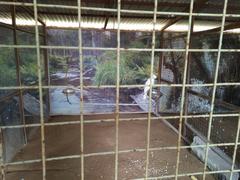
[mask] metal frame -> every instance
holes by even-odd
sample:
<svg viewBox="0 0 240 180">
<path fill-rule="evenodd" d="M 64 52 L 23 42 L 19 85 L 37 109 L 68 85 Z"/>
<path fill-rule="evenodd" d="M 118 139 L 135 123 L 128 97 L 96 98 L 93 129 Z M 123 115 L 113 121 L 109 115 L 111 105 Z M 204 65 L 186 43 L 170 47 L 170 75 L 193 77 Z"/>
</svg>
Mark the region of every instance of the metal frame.
<svg viewBox="0 0 240 180">
<path fill-rule="evenodd" d="M 149 178 L 148 177 L 149 157 L 150 141 L 151 125 L 152 106 L 152 95 L 153 83 L 154 82 L 150 81 L 149 97 L 148 106 L 148 114 L 147 123 L 148 121 L 147 128 L 147 138 L 146 155 L 146 160 L 145 175 L 145 179 Z M 156 0 L 154 2 L 154 14 L 153 19 L 152 36 L 152 47 L 151 56 L 150 79 L 153 76 L 154 64 L 155 49 L 156 39 L 156 31 L 155 29 L 157 17 L 156 13 L 157 11 L 158 1 Z"/>
<path fill-rule="evenodd" d="M 20 59 L 19 50 L 20 49 L 16 48 L 14 50 L 15 53 L 16 69 L 17 84 L 20 86 L 22 85 L 21 81 L 20 68 Z M 17 39 L 16 20 L 16 11 L 15 6 L 12 6 L 11 9 L 12 22 L 13 30 L 13 39 L 14 45 L 16 45 L 18 44 Z M 23 98 L 23 92 L 20 88 L 18 91 L 19 95 L 19 104 L 20 118 L 22 122 L 23 126 L 24 125 L 26 124 L 25 119 L 24 107 Z M 25 127 L 23 128 L 24 140 L 25 144 L 27 144 L 27 138 L 26 129 Z"/>
<path fill-rule="evenodd" d="M 44 126 L 45 121 L 43 107 L 43 89 L 41 88 L 42 86 L 42 69 L 40 57 L 40 43 L 38 33 L 39 33 L 38 24 L 37 4 L 37 0 L 34 0 L 34 10 L 35 28 L 35 35 L 36 43 L 37 49 L 36 47 L 37 53 L 37 57 L 38 75 L 38 86 L 40 106 L 40 121 L 41 127 L 41 148 L 42 166 L 42 178 L 45 180 L 46 178 L 46 163 L 45 146 L 45 124 Z"/>
<path fill-rule="evenodd" d="M 83 97 L 83 93 L 80 93 L 80 120 L 79 118 L 80 124 L 80 147 L 81 153 L 80 151 L 81 165 L 81 179 L 84 180 L 84 131 L 84 123 L 83 110 L 84 106 Z M 80 91 L 83 92 L 83 71 L 82 73 L 83 68 L 83 64 L 82 47 L 82 41 L 81 16 L 81 0 L 78 0 L 78 18 L 79 26 L 78 31 L 79 53 L 79 59 L 80 77 Z"/>
<path fill-rule="evenodd" d="M 177 153 L 177 157 L 175 179 L 176 180 L 178 179 L 180 155 L 180 147 L 182 142 L 181 139 L 183 124 L 183 117 L 182 117 L 184 112 L 185 94 L 186 89 L 187 77 L 188 73 L 187 75 L 188 70 L 187 70 L 189 63 L 189 52 L 190 38 L 191 32 L 193 25 L 192 27 L 193 20 L 192 22 L 192 17 L 194 2 L 194 0 L 191 0 L 190 10 L 189 21 L 188 32 L 187 36 L 186 49 L 185 55 L 184 70 L 183 79 L 181 99 L 180 112 L 180 116 L 178 130 L 178 139 L 177 148 L 178 146 Z"/>
<path fill-rule="evenodd" d="M 222 49 L 222 42 L 224 30 L 231 28 L 239 27 L 239 24 L 225 25 L 225 17 L 234 17 L 239 18 L 240 14 L 226 14 L 228 0 L 224 0 L 224 6 L 223 13 L 219 14 L 209 13 L 198 13 L 194 12 L 194 0 L 191 0 L 190 7 L 183 12 L 164 12 L 158 11 L 158 6 L 161 7 L 157 0 L 154 1 L 154 6 L 152 11 L 131 10 L 121 9 L 121 0 L 117 0 L 117 8 L 107 8 L 85 7 L 81 6 L 81 0 L 77 0 L 77 6 L 71 6 L 47 4 L 38 4 L 37 0 L 33 0 L 33 3 L 7 2 L 1 1 L 0 5 L 9 5 L 16 6 L 33 7 L 35 13 L 32 13 L 35 23 L 35 33 L 36 45 L 18 45 L 16 38 L 16 30 L 20 30 L 14 22 L 15 15 L 13 15 L 13 27 L 8 27 L 14 30 L 14 45 L 0 44 L 0 48 L 14 48 L 16 53 L 16 58 L 18 55 L 17 48 L 25 48 L 36 49 L 37 53 L 38 77 L 38 85 L 30 86 L 24 86 L 20 83 L 16 86 L 0 87 L 0 90 L 15 90 L 19 91 L 21 96 L 22 91 L 29 89 L 35 89 L 39 91 L 40 103 L 40 123 L 8 126 L 0 126 L 0 130 L 11 128 L 18 128 L 37 127 L 41 127 L 41 159 L 37 159 L 7 163 L 1 162 L 1 169 L 2 179 L 5 180 L 5 174 L 4 167 L 14 165 L 35 163 L 42 162 L 42 179 L 46 180 L 46 162 L 67 159 L 81 159 L 81 179 L 84 180 L 84 157 L 115 155 L 115 180 L 118 180 L 118 172 L 119 154 L 134 152 L 146 152 L 146 164 L 145 175 L 142 179 L 160 179 L 173 178 L 177 179 L 181 177 L 196 175 L 203 175 L 204 180 L 208 174 L 226 173 L 230 173 L 232 178 L 233 173 L 240 172 L 240 169 L 236 169 L 235 164 L 239 144 L 238 140 L 240 135 L 240 118 L 239 109 L 232 113 L 217 114 L 213 112 L 215 102 L 217 101 L 216 97 L 216 89 L 220 86 L 240 86 L 240 82 L 234 82 L 218 83 L 217 80 L 220 59 L 222 52 L 240 52 L 240 49 Z M 125 113 L 119 111 L 119 107 L 124 104 L 119 103 L 119 96 L 120 88 L 133 87 L 144 87 L 144 85 L 120 85 L 120 68 L 119 70 L 121 51 L 131 51 L 135 52 L 144 51 L 151 52 L 151 69 L 150 78 L 153 74 L 154 58 L 155 52 L 185 52 L 184 75 L 182 84 L 167 83 L 163 84 L 160 80 L 157 85 L 150 82 L 149 109 L 147 118 L 120 118 L 120 115 Z M 47 90 L 61 87 L 63 88 L 68 87 L 79 88 L 82 92 L 84 88 L 112 88 L 116 89 L 116 110 L 114 114 L 114 118 L 93 120 L 84 120 L 83 108 L 84 108 L 83 94 L 81 93 L 80 102 L 80 110 L 79 121 L 57 122 L 46 122 L 43 110 L 43 90 Z M 38 12 L 38 7 L 57 8 L 65 8 L 78 10 L 78 20 L 79 24 L 78 29 L 78 46 L 48 46 L 46 42 L 46 27 L 44 23 L 39 21 Z M 180 153 L 182 149 L 188 149 L 194 146 L 182 145 L 184 123 L 184 119 L 192 118 L 196 119 L 200 117 L 209 118 L 207 144 L 193 147 L 202 147 L 206 148 L 205 156 L 206 158 L 203 171 L 199 172 L 179 174 L 179 169 Z M 82 44 L 82 28 L 81 26 L 82 10 L 100 11 L 117 13 L 117 48 L 90 47 L 84 47 Z M 84 50 L 116 51 L 117 55 L 116 63 L 117 81 L 116 85 L 94 86 L 83 86 L 83 62 L 82 51 Z M 78 50 L 80 55 L 79 59 L 80 77 L 79 86 L 53 86 L 49 84 L 47 49 L 71 49 Z M 152 48 L 131 48 L 127 49 L 119 47 L 121 38 L 120 33 L 121 13 L 147 14 L 153 16 L 152 39 Z M 63 126 L 71 124 L 80 125 L 80 150 L 79 155 L 72 155 L 47 158 L 45 154 L 45 126 Z M 170 23 L 162 29 L 161 35 L 163 38 L 163 30 L 175 23 L 183 17 L 188 17 L 189 25 L 186 41 L 186 47 L 181 49 L 157 48 L 155 44 L 156 42 L 156 32 L 155 27 L 158 15 L 175 15 L 179 17 L 168 22 Z M 115 150 L 113 151 L 92 153 L 88 154 L 84 153 L 84 125 L 91 123 L 101 123 L 103 122 L 115 122 Z M 191 36 L 197 34 L 193 32 L 193 18 L 202 16 L 221 17 L 222 21 L 221 27 L 207 32 L 220 32 L 219 45 L 217 49 L 191 49 Z M 181 107 L 179 115 L 164 115 L 160 117 L 152 117 L 152 109 L 151 105 L 152 87 L 182 87 L 181 100 Z M 213 83 L 197 84 L 189 84 L 189 65 L 191 52 L 218 52 L 217 58 L 216 69 Z M 135 149 L 119 150 L 119 123 L 124 121 L 147 121 L 147 144 L 146 148 L 140 149 Z M 163 121 L 173 119 L 179 119 L 178 140 L 177 146 L 151 148 L 150 143 L 151 121 Z M 149 159 L 149 153 L 153 151 L 159 151 L 162 150 L 177 150 L 177 161 L 175 174 L 158 177 L 149 177 L 148 173 Z M 214 117 L 238 117 L 238 124 L 236 138 L 235 142 L 227 143 L 215 143 L 210 142 L 211 130 L 212 121 Z M 188 87 L 213 87 L 211 102 L 211 110 L 209 114 L 188 114 L 186 110 L 187 98 L 189 92 Z M 223 146 L 234 146 L 232 165 L 231 169 L 218 171 L 207 171 L 207 161 L 209 148 L 214 147 L 221 147 Z M 44 50 L 46 79 L 46 85 L 42 85 L 42 78 L 40 52 L 43 49 Z M 39 39 L 39 27 L 38 22 L 42 23 L 44 30 L 44 45 L 41 45 Z M 19 68 L 19 60 L 17 57 L 17 68 Z M 206 1 L 200 1 L 202 7 Z"/>
<path fill-rule="evenodd" d="M 118 178 L 118 166 L 119 144 L 118 140 L 119 138 L 119 97 L 120 89 L 119 91 L 120 81 L 120 25 L 121 17 L 120 13 L 121 7 L 121 0 L 118 0 L 117 3 L 117 52 L 116 69 L 116 74 L 117 72 L 116 79 L 116 101 L 115 120 L 116 122 L 115 127 L 116 125 L 115 134 L 116 141 L 115 144 L 115 174 L 114 179 L 117 180 Z"/>
<path fill-rule="evenodd" d="M 207 139 L 207 143 L 205 157 L 204 170 L 203 175 L 203 179 L 207 178 L 206 177 L 207 166 L 208 156 L 209 148 L 211 133 L 212 124 L 213 116 L 213 111 L 215 106 L 214 102 L 215 102 L 216 91 L 217 87 L 216 84 L 218 80 L 218 73 L 220 61 L 221 54 L 220 49 L 222 48 L 223 30 L 224 32 L 225 17 L 227 9 L 228 0 L 225 0 L 224 3 L 223 14 L 222 18 L 222 22 L 220 34 L 218 50 L 216 66 L 215 70 L 214 81 L 213 89 L 211 103 L 211 107 L 209 119 L 208 130 Z"/>
</svg>

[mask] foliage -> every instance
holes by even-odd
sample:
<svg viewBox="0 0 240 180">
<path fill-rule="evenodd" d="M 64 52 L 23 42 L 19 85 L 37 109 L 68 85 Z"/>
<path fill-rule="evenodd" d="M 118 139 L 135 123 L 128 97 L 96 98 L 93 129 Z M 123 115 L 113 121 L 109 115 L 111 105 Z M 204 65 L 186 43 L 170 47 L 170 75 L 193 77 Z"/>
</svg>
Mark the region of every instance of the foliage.
<svg viewBox="0 0 240 180">
<path fill-rule="evenodd" d="M 50 71 L 51 73 L 55 73 L 59 71 L 64 71 L 64 73 L 67 69 L 67 57 L 61 56 L 51 55 L 49 58 Z"/>
<path fill-rule="evenodd" d="M 120 84 L 133 84 L 142 83 L 150 76 L 151 62 L 151 52 L 134 52 L 128 51 L 126 52 L 121 52 L 120 57 L 120 64 L 119 68 L 120 72 Z M 101 56 L 97 65 L 96 66 L 96 73 L 94 79 L 95 84 L 100 85 L 111 85 L 116 84 L 117 73 L 117 57 L 116 52 L 112 52 L 108 51 Z M 143 43 L 138 41 L 131 43 L 131 45 L 136 48 L 143 47 Z"/>
<path fill-rule="evenodd" d="M 94 65 L 95 67 L 98 61 L 98 57 L 96 56 L 88 55 L 90 56 L 83 56 L 84 71 L 85 70 L 90 69 L 94 67 Z"/>
<path fill-rule="evenodd" d="M 20 57 L 20 71 L 21 79 L 24 84 L 36 84 L 38 80 L 38 76 L 37 74 L 38 70 L 37 63 L 37 56 L 36 51 L 31 50 L 27 49 L 25 50 L 23 50 L 19 51 Z"/>
<path fill-rule="evenodd" d="M 14 56 L 13 50 L 9 48 L 10 49 L 5 48 L 3 49 L 1 49 L 0 52 L 0 86 L 9 86 L 16 85 L 16 73 L 14 59 L 13 54 Z"/>
<path fill-rule="evenodd" d="M 30 84 L 36 84 L 38 80 L 37 71 L 37 59 L 36 50 L 32 49 L 18 49 L 18 53 L 20 58 L 20 71 L 21 83 L 25 85 Z M 17 85 L 16 78 L 16 66 L 15 49 L 13 48 L 1 48 L 0 51 L 0 86 L 12 86 Z M 33 44 L 35 40 L 34 39 L 35 37 L 29 34 L 21 32 L 20 34 L 18 31 L 17 38 L 18 41 L 21 45 L 24 41 L 25 44 Z M 13 35 L 11 31 L 9 30 L 5 30 L 1 29 L 2 31 L 1 37 L 4 44 L 13 44 L 12 35 Z M 40 57 L 41 61 L 44 58 Z"/>
<path fill-rule="evenodd" d="M 94 78 L 94 82 L 98 85 L 103 85 L 101 84 L 107 85 L 111 85 L 116 84 L 117 70 L 116 61 L 112 60 L 106 60 L 103 62 L 99 63 L 96 67 L 96 73 Z M 124 59 L 123 61 L 121 61 L 119 68 L 120 78 L 120 82 L 121 84 L 126 83 L 128 84 L 136 82 L 135 81 L 135 73 L 128 67 L 130 66 L 126 66 L 126 63 Z M 114 54 L 107 53 L 106 55 L 112 57 L 113 57 L 114 60 L 116 58 Z"/>
</svg>

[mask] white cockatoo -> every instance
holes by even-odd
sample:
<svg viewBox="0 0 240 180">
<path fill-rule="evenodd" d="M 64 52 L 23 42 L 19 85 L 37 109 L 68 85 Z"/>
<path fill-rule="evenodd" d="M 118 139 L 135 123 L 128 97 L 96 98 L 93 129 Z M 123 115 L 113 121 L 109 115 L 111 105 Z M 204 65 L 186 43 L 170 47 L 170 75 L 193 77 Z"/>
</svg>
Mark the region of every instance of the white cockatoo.
<svg viewBox="0 0 240 180">
<path fill-rule="evenodd" d="M 144 99 L 148 98 L 147 97 L 148 92 L 150 89 L 150 84 L 153 85 L 155 80 L 157 77 L 157 76 L 153 74 L 151 77 L 151 78 L 148 79 L 145 84 L 144 91 Z"/>
</svg>

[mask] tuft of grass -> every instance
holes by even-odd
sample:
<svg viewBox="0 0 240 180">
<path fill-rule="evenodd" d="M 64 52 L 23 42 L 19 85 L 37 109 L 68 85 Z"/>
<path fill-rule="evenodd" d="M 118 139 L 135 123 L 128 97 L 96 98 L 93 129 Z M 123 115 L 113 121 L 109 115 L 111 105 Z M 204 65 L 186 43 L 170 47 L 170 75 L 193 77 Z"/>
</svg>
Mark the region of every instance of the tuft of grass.
<svg viewBox="0 0 240 180">
<path fill-rule="evenodd" d="M 149 52 L 132 52 L 128 51 L 130 52 L 121 52 L 120 57 L 120 84 L 135 84 L 144 83 L 149 76 L 150 76 L 151 58 L 151 53 Z M 116 61 L 117 57 L 116 52 L 112 52 L 108 51 L 103 54 L 99 59 L 96 66 L 96 71 L 94 79 L 94 83 L 97 85 L 115 85 L 116 83 L 117 73 L 116 75 L 117 69 L 117 63 Z M 140 42 L 134 42 L 134 47 L 141 47 L 144 45 Z M 153 67 L 157 69 L 157 66 Z"/>
<path fill-rule="evenodd" d="M 117 66 L 116 61 L 112 61 L 106 61 L 102 63 L 97 64 L 96 69 L 96 73 L 94 77 L 94 83 L 99 86 L 102 85 L 114 85 L 116 84 L 117 74 Z M 136 73 L 130 69 L 129 68 L 128 66 L 125 66 L 125 62 L 123 60 L 120 64 L 120 84 L 128 84 L 135 83 L 136 79 Z"/>
</svg>

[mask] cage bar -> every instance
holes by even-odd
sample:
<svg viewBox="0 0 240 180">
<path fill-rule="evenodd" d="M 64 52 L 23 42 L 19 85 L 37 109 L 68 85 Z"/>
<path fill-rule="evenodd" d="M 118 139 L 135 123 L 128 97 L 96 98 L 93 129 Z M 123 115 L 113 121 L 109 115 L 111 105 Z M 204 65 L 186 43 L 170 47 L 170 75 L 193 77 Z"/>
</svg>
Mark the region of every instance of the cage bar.
<svg viewBox="0 0 240 180">
<path fill-rule="evenodd" d="M 215 178 L 219 175 L 229 174 L 228 179 L 235 180 L 235 175 L 240 173 L 239 164 L 239 144 L 240 126 L 239 105 L 228 100 L 219 95 L 220 89 L 240 87 L 240 82 L 230 79 L 220 82 L 221 64 L 224 53 L 240 53 L 239 46 L 227 48 L 224 43 L 224 36 L 233 35 L 240 36 L 229 30 L 236 30 L 240 28 L 240 24 L 237 20 L 240 16 L 235 7 L 227 0 L 215 5 L 223 11 L 219 13 L 209 12 L 207 7 L 215 3 L 204 0 L 191 0 L 187 3 L 181 2 L 174 8 L 172 3 L 155 0 L 146 6 L 140 4 L 139 8 L 131 9 L 135 3 L 125 0 L 108 1 L 102 0 L 103 6 L 98 5 L 94 6 L 85 0 L 78 0 L 74 2 L 59 4 L 57 0 L 45 3 L 35 0 L 31 2 L 23 0 L 14 2 L 0 1 L 0 8 L 9 7 L 10 11 L 0 12 L 0 28 L 12 30 L 13 43 L 1 42 L 0 49 L 6 50 L 10 49 L 14 50 L 16 70 L 16 84 L 5 85 L 0 83 L 0 91 L 9 93 L 0 95 L 0 104 L 9 104 L 18 97 L 19 112 L 21 123 L 17 124 L 4 123 L 3 116 L 5 111 L 0 108 L 1 156 L 1 176 L 3 180 L 7 179 L 9 168 L 16 166 L 33 165 L 41 163 L 41 179 L 48 180 L 48 163 L 66 160 L 72 161 L 79 160 L 79 173 L 78 178 L 82 180 L 88 179 L 88 158 L 113 158 L 111 179 L 121 179 L 123 175 L 121 157 L 132 159 L 130 154 L 144 153 L 144 157 L 141 175 L 129 179 L 180 179 L 195 178 L 200 179 Z M 28 129 L 40 129 L 40 157 L 25 159 L 14 159 L 8 162 L 3 159 L 6 153 L 7 139 L 3 134 L 7 131 L 17 131 L 21 128 L 24 132 L 24 136 L 26 147 L 31 141 Z M 95 85 L 97 84 L 86 83 L 84 71 L 85 65 L 85 55 L 87 51 L 95 53 L 114 52 L 114 83 Z M 47 147 L 47 128 L 64 128 L 68 126 L 78 127 L 79 141 L 74 141 L 79 149 L 77 154 L 72 153 L 68 154 L 48 156 Z M 77 83 L 51 84 L 51 52 L 64 51 L 64 59 L 66 53 L 75 50 L 78 54 L 76 59 L 77 69 Z M 73 45 L 57 43 L 57 45 L 48 43 L 50 36 L 47 30 L 60 30 L 62 29 L 47 24 L 48 18 L 43 12 L 38 11 L 44 8 L 50 12 L 59 9 L 63 12 L 62 16 L 68 16 L 66 22 L 76 22 L 75 26 L 66 28 L 77 32 L 77 44 Z M 145 78 L 149 80 L 149 84 L 135 82 L 123 84 L 121 79 L 123 75 L 121 65 L 124 61 L 124 53 L 143 53 L 149 53 L 148 67 L 149 71 Z M 78 120 L 66 119 L 55 121 L 51 121 L 52 116 L 63 116 L 51 114 L 54 101 L 52 95 L 55 89 L 71 89 L 78 98 L 79 112 L 76 116 Z M 110 125 L 114 124 L 113 149 L 91 152 L 87 151 L 87 127 L 93 125 L 99 128 L 105 124 Z M 144 128 L 146 128 L 145 147 L 132 147 L 122 148 L 121 129 L 124 123 L 145 123 Z M 193 57 L 194 53 L 216 54 L 216 59 L 209 71 L 213 73 L 212 78 L 214 82 L 199 79 L 191 77 L 192 64 L 197 60 Z M 35 84 L 25 85 L 22 81 L 22 58 L 20 53 L 22 49 L 36 51 L 37 79 Z M 176 152 L 173 172 L 160 174 L 151 172 L 152 153 L 170 151 Z M 108 32 L 115 33 L 116 46 L 111 47 L 84 45 L 84 31 Z M 204 149 L 203 161 L 197 160 L 204 168 L 191 172 L 182 172 L 181 165 L 188 162 L 181 162 L 181 153 L 194 148 Z M 170 132 L 174 132 L 176 137 L 176 144 L 159 144 L 155 146 L 152 142 L 153 124 L 157 122 L 167 127 Z M 123 47 L 124 33 L 134 32 L 142 33 L 150 33 L 149 47 Z M 224 136 L 220 137 L 221 142 L 214 141 L 212 137 L 216 130 L 214 118 L 221 118 L 221 122 L 227 119 L 235 122 L 236 127 L 231 138 Z M 36 98 L 39 110 L 38 122 L 28 123 L 28 113 L 25 106 L 25 95 L 30 91 L 37 91 Z M 182 53 L 181 63 L 175 71 L 179 70 L 180 77 L 176 77 L 170 80 L 163 76 L 168 60 L 167 53 L 177 54 Z M 134 101 L 122 102 L 122 89 L 134 89 L 141 90 L 145 87 L 149 88 L 147 103 Z M 219 150 L 230 159 L 230 168 L 217 170 L 212 168 L 208 163 L 209 155 L 211 151 L 217 152 Z M 102 102 L 90 102 L 91 96 L 85 97 L 84 93 L 92 89 L 98 91 L 107 89 L 111 90 L 114 101 Z M 147 18 L 152 28 L 146 29 L 127 30 L 122 27 L 126 18 L 132 18 L 137 20 Z M 166 88 L 173 89 L 168 91 L 175 92 L 174 98 L 176 99 L 174 111 L 165 111 L 161 109 L 165 101 L 160 96 Z M 97 29 L 96 27 L 88 28 L 84 25 L 85 12 L 97 13 L 93 18 L 99 17 L 104 19 L 104 27 Z M 195 47 L 194 38 L 206 36 L 211 38 L 219 32 L 219 37 L 213 40 L 218 42 L 217 47 Z M 206 102 L 208 109 L 205 113 L 200 111 L 194 112 L 189 111 L 191 96 Z M 222 22 L 218 26 L 200 31 L 195 30 L 198 20 L 207 18 Z M 31 44 L 21 44 L 18 40 L 18 32 L 34 35 L 35 42 Z M 187 31 L 170 32 L 169 27 L 186 20 Z M 18 21 L 20 16 L 22 12 L 33 24 L 28 26 L 20 25 Z M 92 107 L 98 108 L 103 107 L 107 108 L 112 107 L 113 111 L 100 113 L 90 111 Z M 193 141 L 196 136 L 206 140 L 205 144 L 194 145 Z M 168 45 L 174 40 L 184 42 L 184 48 L 179 45 Z M 159 21 L 163 16 L 166 21 L 159 30 Z M 103 59 L 97 58 L 88 60 L 97 64 Z M 159 99 L 154 101 L 154 89 L 157 89 Z M 1 21 L 3 17 L 10 18 L 11 23 Z M 157 83 L 154 83 L 151 78 L 157 73 Z M 114 24 L 112 28 L 107 27 L 110 20 Z M 201 131 L 200 127 L 203 123 L 207 129 Z M 139 132 L 132 132 L 128 135 L 134 134 L 139 138 Z M 197 155 L 189 152 L 190 156 L 197 159 Z M 69 65 L 67 65 L 65 79 L 67 79 Z M 138 110 L 127 110 L 121 111 L 125 108 L 135 108 Z M 208 93 L 201 92 L 203 88 L 209 89 Z M 108 165 L 103 160 L 101 166 Z M 174 107 L 168 98 L 169 106 Z M 104 171 L 99 177 L 104 178 Z M 225 142 L 224 138 L 228 138 L 229 142 Z M 231 150 L 223 151 L 226 147 Z M 215 58 L 211 57 L 208 63 Z M 71 104 L 66 94 L 67 101 Z M 192 80 L 200 80 L 193 83 Z M 156 102 L 156 108 L 152 103 Z M 235 95 L 237 100 L 239 94 Z M 179 95 L 175 94 L 179 90 Z M 143 109 L 144 104 L 147 108 Z M 182 10 L 175 9 L 177 7 Z"/>
</svg>

